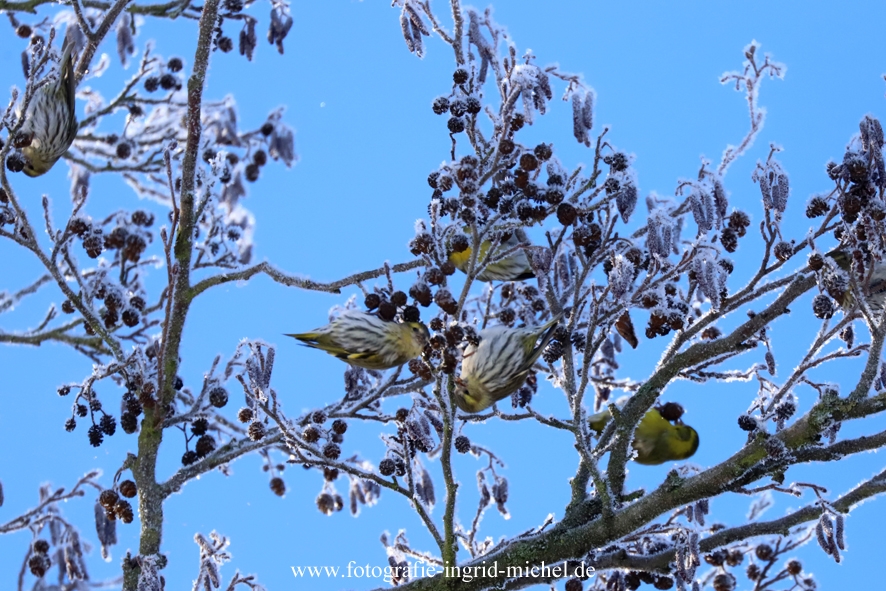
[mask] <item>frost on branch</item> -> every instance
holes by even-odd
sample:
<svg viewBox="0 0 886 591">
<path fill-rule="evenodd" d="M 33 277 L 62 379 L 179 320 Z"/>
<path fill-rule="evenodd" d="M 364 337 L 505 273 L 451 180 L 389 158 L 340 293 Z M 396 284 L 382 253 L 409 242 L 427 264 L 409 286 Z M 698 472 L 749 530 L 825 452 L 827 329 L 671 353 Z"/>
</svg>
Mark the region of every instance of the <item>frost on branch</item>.
<svg viewBox="0 0 886 591">
<path fill-rule="evenodd" d="M 722 295 L 726 288 L 726 282 L 728 274 L 724 268 L 720 265 L 716 259 L 712 259 L 708 257 L 700 256 L 694 259 L 694 273 L 700 294 L 704 296 L 710 301 L 713 308 L 716 309 L 720 308 Z"/>
<path fill-rule="evenodd" d="M 231 560 L 231 555 L 227 550 L 229 543 L 228 539 L 213 531 L 209 535 L 209 539 L 198 533 L 193 537 L 200 550 L 198 577 L 194 582 L 193 589 L 219 589 L 222 583 L 222 578 L 220 574 L 220 567 Z M 247 587 L 253 591 L 265 591 L 265 588 L 254 581 L 255 577 L 251 576 L 243 577 L 237 571 L 226 588 L 231 590 L 240 585 Z"/>
<path fill-rule="evenodd" d="M 651 254 L 665 260 L 676 247 L 678 236 L 678 231 L 673 222 L 672 218 L 669 214 L 667 208 L 659 206 L 652 210 L 649 216 L 646 246 Z"/>
<path fill-rule="evenodd" d="M 282 55 L 284 52 L 283 42 L 292 27 L 293 21 L 290 12 L 288 3 L 277 0 L 273 5 L 270 17 L 270 23 L 267 36 L 270 44 L 276 45 L 278 52 Z"/>
<path fill-rule="evenodd" d="M 137 591 L 162 591 L 164 586 L 159 571 L 158 564 L 161 560 L 159 556 L 155 555 L 151 556 L 139 556 L 134 559 L 138 569 L 138 578 Z"/>
<path fill-rule="evenodd" d="M 89 554 L 90 544 L 81 539 L 81 532 L 61 513 L 60 504 L 102 488 L 97 482 L 100 472 L 93 471 L 83 476 L 69 491 L 64 488 L 53 489 L 48 483 L 39 489 L 39 505 L 0 524 L 0 535 L 30 529 L 31 537 L 21 570 L 21 577 L 27 571 L 39 579 L 49 576 L 68 583 L 72 588 L 88 584 L 101 585 L 105 582 L 92 580 L 86 566 L 85 556 Z M 99 531 L 99 539 L 103 546 L 103 555 L 107 557 L 106 548 L 117 542 L 113 534 Z M 53 569 L 57 570 L 57 574 L 50 574 Z"/>
<path fill-rule="evenodd" d="M 593 90 L 589 89 L 583 92 L 573 92 L 572 97 L 573 129 L 573 134 L 577 141 L 589 147 L 590 145 L 590 138 L 588 132 L 593 128 L 593 118 L 594 94 Z M 629 217 L 629 212 L 625 217 Z"/>
<path fill-rule="evenodd" d="M 714 203 L 710 193 L 702 189 L 697 189 L 691 193 L 690 200 L 693 216 L 700 233 L 705 234 L 714 227 L 715 217 Z"/>
<path fill-rule="evenodd" d="M 632 262 L 622 255 L 616 255 L 612 268 L 609 273 L 609 284 L 614 298 L 618 300 L 623 298 L 627 295 L 634 280 L 635 274 L 635 268 Z"/>
<path fill-rule="evenodd" d="M 760 88 L 762 81 L 767 75 L 771 78 L 783 79 L 787 70 L 786 65 L 774 61 L 769 54 L 764 54 L 763 62 L 759 64 L 757 51 L 760 46 L 755 40 L 743 49 L 746 60 L 743 64 L 743 70 L 727 72 L 720 76 L 721 84 L 734 84 L 736 91 L 744 93 L 749 107 L 750 123 L 750 129 L 738 146 L 728 145 L 724 151 L 722 158 L 717 170 L 718 176 L 725 176 L 726 172 L 732 163 L 749 149 L 763 127 L 766 113 L 765 108 L 760 107 L 758 102 Z"/>
<path fill-rule="evenodd" d="M 522 103 L 522 113 L 524 121 L 531 125 L 533 121 L 533 112 L 538 111 L 540 115 L 544 115 L 546 111 L 546 102 L 551 100 L 553 96 L 548 75 L 540 68 L 530 62 L 531 56 L 524 56 L 526 63 L 513 66 L 509 73 L 507 90 L 508 96 L 505 106 L 505 114 L 509 115 L 510 108 L 520 99 Z"/>
<path fill-rule="evenodd" d="M 417 514 L 432 549 L 412 548 L 404 534 L 384 544 L 392 568 L 417 557 L 435 564 L 475 564 L 491 558 L 518 561 L 524 539 L 556 561 L 581 560 L 601 566 L 591 588 L 698 588 L 701 559 L 714 568 L 707 580 L 717 589 L 735 589 L 742 561 L 760 570 L 745 573 L 754 582 L 769 572 L 809 589 L 798 564 L 771 561 L 794 542 L 790 535 L 762 543 L 774 524 L 751 518 L 752 533 L 724 529 L 708 518 L 709 499 L 726 491 L 753 494 L 757 480 L 763 489 L 796 495 L 801 485 L 781 486 L 793 464 L 843 457 L 870 444 L 842 437 L 841 424 L 873 411 L 870 378 L 849 403 L 837 390 L 812 382 L 807 371 L 845 357 L 876 354 L 878 344 L 853 323 L 853 297 L 868 318 L 878 299 L 871 296 L 882 243 L 878 227 L 865 221 L 883 211 L 882 131 L 874 119 L 865 118 L 842 163 L 828 167 L 835 188 L 808 208 L 824 223 L 795 239 L 779 226 L 789 193 L 788 180 L 773 154 L 757 168 L 765 212 L 729 210 L 724 170 L 758 133 L 763 111 L 755 106 L 760 74 L 782 72 L 772 61 L 757 64 L 752 44 L 743 70 L 732 78 L 751 100 L 751 125 L 746 139 L 713 171 L 708 163 L 666 197 L 645 193 L 649 216 L 638 220 L 636 205 L 641 193 L 635 157 L 610 143 L 610 129 L 594 129 L 594 92 L 581 79 L 520 49 L 489 11 L 463 10 L 455 0 L 450 33 L 423 0 L 395 2 L 407 47 L 421 57 L 435 34 L 452 48 L 455 60 L 430 104 L 447 149 L 427 177 L 429 192 L 409 248 L 416 259 L 320 285 L 262 263 L 250 267 L 256 222 L 245 206 L 263 194 L 251 188 L 270 160 L 295 163 L 294 131 L 276 110 L 258 127 L 231 97 L 194 105 L 200 85 L 185 89 L 186 77 L 202 78 L 210 49 L 233 51 L 232 29 L 247 59 L 258 50 L 258 20 L 243 0 L 222 0 L 219 18 L 205 19 L 194 63 L 146 49 L 120 93 L 104 97 L 85 83 L 78 88 L 87 105 L 81 133 L 70 153 L 72 201 L 42 199 L 34 222 L 3 171 L 2 236 L 47 267 L 32 283 L 4 293 L 0 312 L 48 285 L 64 293 L 36 329 L 0 333 L 3 342 L 60 341 L 90 357 L 92 372 L 57 388 L 72 412 L 65 426 L 97 446 L 122 429 L 139 453 L 123 463 L 138 481 L 158 454 L 174 448 L 182 463 L 166 483 L 140 482 L 144 555 L 125 558 L 124 570 L 147 590 L 163 585 L 158 506 L 192 479 L 255 452 L 274 496 L 286 495 L 285 469 L 298 463 L 320 488 L 311 508 L 340 521 L 346 505 L 353 516 L 376 503 L 382 490 Z M 345 305 L 386 325 L 428 330 L 427 340 L 402 365 L 379 371 L 346 365 L 334 400 L 294 414 L 273 375 L 275 348 L 256 339 L 243 340 L 227 364 L 217 357 L 203 374 L 186 349 L 185 318 L 207 289 L 264 273 L 285 286 L 356 293 Z M 639 447 L 649 445 L 647 417 L 666 433 L 685 433 L 694 415 L 660 397 L 676 380 L 757 382 L 759 388 L 737 426 L 747 432 L 746 449 L 715 473 L 683 462 L 694 450 L 665 447 L 656 458 L 673 465 L 659 488 L 633 488 Z M 557 430 L 578 454 L 567 508 L 525 532 L 496 541 L 481 525 L 493 503 L 503 519 L 520 510 L 504 461 L 483 441 L 496 433 L 483 425 L 498 420 L 517 430 L 529 423 Z M 516 341 L 513 350 L 532 349 L 533 356 L 495 403 L 474 414 L 452 403 L 456 387 L 471 387 L 463 361 L 492 339 L 491 327 L 507 332 L 550 324 L 544 343 Z M 793 303 L 819 282 L 811 313 L 822 319 L 820 332 L 799 365 L 784 362 L 769 324 L 789 311 L 811 317 Z M 836 500 L 789 514 L 776 535 L 818 520 L 823 548 L 836 559 L 844 545 L 842 516 L 855 502 Z M 97 174 L 122 175 L 153 210 L 90 212 Z M 112 518 L 133 522 L 133 508 L 117 473 L 113 487 L 101 491 L 95 529 L 104 547 L 113 543 Z M 728 281 L 737 263 L 724 258 L 749 232 L 753 217 L 762 218 L 763 256 L 737 286 Z M 197 586 L 220 587 L 219 565 L 229 558 L 223 537 L 195 537 L 201 551 Z M 641 377 L 627 375 L 625 342 L 649 357 L 657 337 L 669 337 L 655 367 Z M 292 23 L 286 4 L 274 2 L 267 37 L 280 50 Z M 34 49 L 26 55 L 30 88 L 45 78 L 53 53 Z M 357 424 L 374 428 L 383 446 L 361 458 L 350 430 Z M 459 503 L 461 465 L 477 473 L 479 504 Z M 556 144 L 571 133 L 586 148 L 585 165 L 570 165 Z M 106 9 L 75 15 L 87 51 Z M 107 23 L 120 39 L 121 57 L 128 56 L 138 18 Z M 541 115 L 557 107 L 574 116 L 564 129 L 545 130 Z M 836 229 L 847 256 L 824 256 L 828 234 Z M 65 562 L 78 575 L 80 538 L 71 535 Z M 819 246 L 814 279 L 795 254 Z M 35 569 L 55 560 L 34 543 Z M 170 16 L 200 17 L 193 6 L 172 7 Z M 645 333 L 635 331 L 632 318 L 649 318 Z M 876 480 L 858 499 L 881 493 Z M 547 137 L 528 140 L 527 123 Z M 751 362 L 735 367 L 736 358 L 751 351 Z M 108 59 L 89 72 L 113 71 Z M 211 0 L 199 8 L 205 17 L 216 6 Z M 149 271 L 162 287 L 150 292 Z M 568 549 L 547 541 L 571 539 Z M 877 374 L 879 358 L 863 374 Z M 608 409 L 608 421 L 590 414 Z M 568 104 L 553 102 L 554 89 Z M 568 591 L 584 584 L 571 578 Z"/>
<path fill-rule="evenodd" d="M 765 163 L 758 162 L 752 179 L 759 184 L 765 210 L 774 212 L 776 221 L 780 220 L 786 208 L 790 189 L 787 173 L 783 170 L 779 162 L 771 156 Z"/>
<path fill-rule="evenodd" d="M 420 3 L 413 0 L 402 0 L 402 10 L 400 16 L 400 22 L 402 35 L 409 51 L 420 58 L 424 56 L 424 45 L 423 36 L 429 36 L 430 34 L 419 12 L 423 9 Z"/>
<path fill-rule="evenodd" d="M 135 52 L 134 36 L 135 26 L 135 20 L 133 15 L 125 14 L 120 17 L 117 24 L 116 31 L 117 51 L 121 64 L 125 68 L 128 64 L 128 60 Z"/>
</svg>

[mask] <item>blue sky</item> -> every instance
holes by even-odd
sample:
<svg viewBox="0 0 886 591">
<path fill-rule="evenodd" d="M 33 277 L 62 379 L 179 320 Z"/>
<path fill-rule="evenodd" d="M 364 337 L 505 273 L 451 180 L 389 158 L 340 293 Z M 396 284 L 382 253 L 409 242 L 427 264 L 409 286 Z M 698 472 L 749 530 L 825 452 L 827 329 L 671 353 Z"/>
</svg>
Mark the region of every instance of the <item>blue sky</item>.
<svg viewBox="0 0 886 591">
<path fill-rule="evenodd" d="M 838 160 L 865 113 L 883 117 L 886 67 L 880 39 L 865 24 L 884 21 L 886 6 L 875 1 L 839 6 L 823 2 L 559 2 L 546 4 L 501 0 L 495 4 L 495 19 L 506 27 L 520 52 L 531 49 L 540 65 L 558 63 L 564 71 L 580 73 L 597 94 L 595 129 L 610 125 L 609 142 L 634 156 L 641 194 L 672 195 L 678 179 L 695 176 L 702 156 L 717 162 L 726 145 L 739 142 L 748 126 L 744 96 L 717 82 L 721 73 L 741 67 L 743 48 L 753 39 L 788 68 L 784 80 L 764 80 L 760 102 L 768 111 L 765 128 L 750 151 L 731 168 L 726 179 L 732 206 L 747 210 L 755 224 L 762 218 L 759 189 L 750 179 L 756 160 L 765 159 L 771 142 L 785 148 L 778 157 L 791 178 L 792 193 L 783 230 L 792 238 L 802 238 L 811 224 L 803 214 L 807 198 L 830 187 L 823 167 L 829 159 Z M 295 128 L 300 163 L 292 169 L 269 165 L 243 204 L 257 217 L 255 260 L 270 260 L 284 270 L 324 281 L 411 257 L 406 246 L 431 194 L 425 179 L 448 155 L 450 144 L 444 119 L 431 113 L 431 100 L 449 90 L 454 63 L 450 49 L 434 39 L 423 61 L 408 53 L 400 34 L 397 11 L 384 2 L 294 2 L 292 27 L 283 57 L 263 41 L 252 64 L 235 53 L 213 56 L 206 97 L 236 96 L 242 127 L 257 127 L 276 106 L 287 105 L 285 120 Z M 235 568 L 254 574 L 271 590 L 302 588 L 290 575 L 291 565 L 386 564 L 379 533 L 404 528 L 415 546 L 431 550 L 431 541 L 404 501 L 385 491 L 379 504 L 354 519 L 343 512 L 326 518 L 313 507 L 322 476 L 297 467 L 286 470 L 287 495 L 282 500 L 271 493 L 257 457 L 235 462 L 230 478 L 214 472 L 190 484 L 168 503 L 164 547 L 172 562 L 165 573 L 169 588 L 184 588 L 196 574 L 197 550 L 192 534 L 216 530 L 232 539 L 234 562 L 221 569 L 227 580 Z M 83 425 L 71 435 L 62 430 L 71 402 L 54 394 L 60 382 L 81 380 L 91 369 L 88 362 L 60 345 L 37 348 L 0 347 L 0 475 L 6 499 L 0 510 L 0 524 L 35 504 L 39 483 L 67 486 L 88 470 L 100 466 L 107 485 L 135 438 L 119 432 L 98 449 L 88 446 Z M 326 404 L 342 394 L 342 363 L 280 336 L 325 323 L 327 310 L 348 297 L 287 289 L 259 276 L 247 285 L 229 284 L 201 296 L 188 321 L 182 377 L 195 387 L 217 353 L 229 357 L 241 338 L 260 338 L 278 345 L 273 384 L 290 415 Z M 569 439 L 529 423 L 492 423 L 468 427 L 470 439 L 495 449 L 504 460 L 511 490 L 509 522 L 490 510 L 484 521 L 486 536 L 513 535 L 540 524 L 549 512 L 561 517 L 576 459 Z M 754 385 L 737 383 L 713 387 L 677 382 L 664 395 L 687 407 L 686 421 L 699 429 L 702 445 L 693 461 L 704 467 L 719 462 L 740 446 L 744 437 L 734 421 L 756 395 Z M 813 542 L 796 553 L 824 589 L 860 587 L 874 582 L 883 500 L 862 505 L 847 518 L 848 551 L 838 567 Z M 554 100 L 548 115 L 522 134 L 524 143 L 551 142 L 566 167 L 592 162 L 592 153 L 572 139 L 570 105 Z M 826 483 L 832 498 L 884 467 L 875 453 L 791 472 L 787 480 Z M 773 347 L 785 375 L 815 331 L 805 298 L 793 318 L 781 319 L 772 331 Z M 153 38 L 161 55 L 180 55 L 191 68 L 195 27 L 192 22 L 148 22 L 135 41 Z M 68 203 L 66 171 L 60 166 L 36 181 L 17 176 L 13 182 L 37 217 L 40 193 L 50 195 L 61 217 Z M 114 179 L 95 179 L 88 211 L 96 219 L 118 208 L 151 207 Z M 38 275 L 36 264 L 0 241 L 0 290 L 16 290 Z M 12 331 L 36 324 L 56 297 L 49 289 L 0 319 L 1 330 Z M 658 359 L 665 341 L 657 338 L 621 358 L 621 376 L 643 379 Z M 384 450 L 373 427 L 350 426 L 344 450 L 378 462 Z M 0 577 L 12 583 L 26 548 L 27 534 L 0 537 Z M 25 43 L 7 33 L 0 41 L 0 60 L 6 86 L 22 85 L 18 56 Z M 459 506 L 463 520 L 469 519 L 476 501 L 474 473 L 484 462 L 461 456 L 455 466 L 466 493 Z M 93 577 L 115 574 L 125 549 L 137 547 L 137 528 L 121 525 L 111 564 L 91 560 Z M 712 502 L 712 519 L 734 525 L 742 519 L 751 499 L 733 496 Z M 62 510 L 94 542 L 91 498 L 68 502 Z M 733 288 L 757 262 L 758 246 L 746 237 L 734 257 L 738 271 L 729 280 Z M 663 477 L 668 467 L 630 467 L 630 485 L 651 487 Z M 167 432 L 160 474 L 171 474 L 183 450 L 183 442 Z M 372 588 L 382 581 L 314 579 L 305 589 Z M 539 406 L 545 412 L 565 413 L 565 404 L 547 387 Z M 816 378 L 833 381 L 852 376 L 860 365 L 848 362 Z M 109 89 L 124 76 L 108 43 L 114 68 L 94 85 Z M 775 518 L 801 501 L 781 500 L 765 517 Z M 120 393 L 106 385 L 104 398 L 114 409 Z M 865 423 L 866 433 L 884 429 L 883 417 Z M 266 26 L 268 5 L 260 4 L 251 10 Z M 800 390 L 801 408 L 809 408 L 813 391 Z M 762 359 L 745 357 L 736 364 L 743 369 Z M 855 425 L 847 425 L 841 434 L 861 433 Z M 433 3 L 444 19 L 447 2 Z M 565 85 L 554 83 L 555 100 Z"/>
</svg>

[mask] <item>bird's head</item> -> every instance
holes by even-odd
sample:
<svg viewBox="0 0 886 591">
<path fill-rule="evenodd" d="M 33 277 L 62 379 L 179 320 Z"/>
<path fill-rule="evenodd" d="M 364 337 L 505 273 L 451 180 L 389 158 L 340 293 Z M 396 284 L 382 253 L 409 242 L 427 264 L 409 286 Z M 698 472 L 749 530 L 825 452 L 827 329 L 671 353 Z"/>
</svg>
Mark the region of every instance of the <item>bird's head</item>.
<svg viewBox="0 0 886 591">
<path fill-rule="evenodd" d="M 412 333 L 417 340 L 422 342 L 422 344 L 426 343 L 430 336 L 429 330 L 426 325 L 421 322 L 406 322 L 407 326 L 411 329 Z"/>
<path fill-rule="evenodd" d="M 487 408 L 491 404 L 486 404 L 483 396 L 474 396 L 471 392 L 468 383 L 457 376 L 455 379 L 454 402 L 459 409 L 468 413 L 476 413 Z"/>
<path fill-rule="evenodd" d="M 468 247 L 466 249 L 459 252 L 452 251 L 447 260 L 454 265 L 458 269 L 465 273 L 469 265 L 472 252 L 472 248 Z"/>
<path fill-rule="evenodd" d="M 27 176 L 32 178 L 40 176 L 48 172 L 55 162 L 56 161 L 48 162 L 42 159 L 36 154 L 34 150 L 26 148 L 23 153 L 25 163 L 22 170 Z"/>
<path fill-rule="evenodd" d="M 408 336 L 403 335 L 401 343 L 403 343 L 402 347 L 408 351 L 410 357 L 418 356 L 424 348 L 428 341 L 430 335 L 427 326 L 420 322 L 405 322 L 401 325 Z"/>
<path fill-rule="evenodd" d="M 32 178 L 40 176 L 45 173 L 49 169 L 45 170 L 42 170 L 29 162 L 23 169 L 23 171 L 27 176 Z"/>
</svg>

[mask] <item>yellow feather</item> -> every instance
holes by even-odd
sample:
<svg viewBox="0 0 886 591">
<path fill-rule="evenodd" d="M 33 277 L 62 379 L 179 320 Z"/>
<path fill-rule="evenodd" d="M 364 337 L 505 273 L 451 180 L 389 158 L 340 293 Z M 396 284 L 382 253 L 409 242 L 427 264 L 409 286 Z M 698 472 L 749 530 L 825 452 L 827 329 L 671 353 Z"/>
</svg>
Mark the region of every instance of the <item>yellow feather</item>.
<svg viewBox="0 0 886 591">
<path fill-rule="evenodd" d="M 673 424 L 662 417 L 659 411 L 654 408 L 648 411 L 636 428 L 632 444 L 637 453 L 636 462 L 645 465 L 656 465 L 671 461 L 683 460 L 689 458 L 697 451 L 699 444 L 699 437 L 697 431 L 688 425 L 678 424 Z M 599 435 L 612 417 L 608 409 L 589 417 L 589 427 Z"/>
<path fill-rule="evenodd" d="M 487 265 L 477 276 L 477 280 L 485 282 L 498 281 L 520 281 L 533 278 L 534 274 L 525 251 L 517 247 L 521 244 L 528 244 L 528 238 L 523 230 L 517 229 L 498 247 L 493 255 L 495 257 L 506 251 L 515 250 L 503 258 Z M 463 251 L 450 253 L 449 261 L 464 274 L 468 272 L 473 248 L 469 247 Z M 481 244 L 476 263 L 478 265 L 482 264 L 488 255 L 492 243 L 488 240 L 484 240 Z"/>
</svg>

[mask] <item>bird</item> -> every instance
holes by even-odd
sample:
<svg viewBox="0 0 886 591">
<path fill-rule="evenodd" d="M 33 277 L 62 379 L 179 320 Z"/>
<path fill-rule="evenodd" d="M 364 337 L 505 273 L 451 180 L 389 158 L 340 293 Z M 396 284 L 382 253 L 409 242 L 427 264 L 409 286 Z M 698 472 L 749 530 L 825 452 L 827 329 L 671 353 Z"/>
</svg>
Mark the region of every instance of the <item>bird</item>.
<svg viewBox="0 0 886 591">
<path fill-rule="evenodd" d="M 886 264 L 876 261 L 873 265 L 873 271 L 870 277 L 869 289 L 864 300 L 874 313 L 881 313 L 886 305 Z M 843 271 L 850 272 L 852 265 L 852 256 L 847 252 L 838 248 L 828 252 L 826 256 L 830 257 Z M 846 289 L 840 302 L 844 309 L 851 309 L 854 304 L 854 298 L 850 289 Z M 865 277 L 861 277 L 861 281 L 866 281 Z M 864 291 L 864 286 L 860 286 Z"/>
<path fill-rule="evenodd" d="M 481 282 L 502 281 L 521 281 L 531 279 L 535 276 L 526 253 L 520 245 L 530 244 L 528 238 L 523 228 L 519 228 L 509 233 L 494 251 L 489 263 L 475 278 Z M 469 246 L 460 252 L 452 252 L 449 257 L 449 261 L 458 269 L 464 273 L 468 273 L 472 251 L 471 247 Z M 491 240 L 485 240 L 481 243 L 476 265 L 480 265 L 486 257 L 491 245 Z M 494 260 L 509 250 L 514 250 L 499 260 Z"/>
<path fill-rule="evenodd" d="M 74 45 L 72 41 L 66 41 L 63 47 L 57 79 L 37 89 L 29 102 L 20 134 L 24 137 L 30 139 L 30 144 L 22 148 L 22 153 L 25 158 L 24 173 L 30 177 L 36 177 L 48 172 L 61 156 L 65 154 L 75 139 L 78 129 L 78 125 L 75 112 L 75 95 L 76 85 L 72 53 Z"/>
<path fill-rule="evenodd" d="M 479 344 L 469 344 L 464 351 L 460 375 L 455 381 L 454 402 L 462 410 L 469 413 L 477 413 L 491 406 L 496 402 L 510 395 L 521 387 L 529 374 L 533 365 L 553 337 L 562 315 L 558 315 L 540 326 L 514 328 L 498 325 L 479 331 Z"/>
<path fill-rule="evenodd" d="M 637 453 L 634 461 L 643 465 L 656 465 L 671 461 L 685 460 L 695 454 L 699 446 L 699 435 L 695 429 L 682 423 L 679 418 L 673 423 L 662 416 L 662 411 L 657 408 L 651 408 L 644 416 L 636 427 L 632 444 Z M 600 412 L 589 416 L 589 427 L 599 435 L 611 418 L 611 414 L 608 408 Z"/>
<path fill-rule="evenodd" d="M 305 333 L 285 334 L 303 342 L 306 346 L 322 350 L 354 366 L 375 370 L 384 370 L 399 366 L 420 355 L 426 344 L 429 337 L 429 330 L 422 322 L 400 322 L 384 320 L 373 314 L 357 310 L 347 310 L 334 319 L 327 325 Z"/>
</svg>

